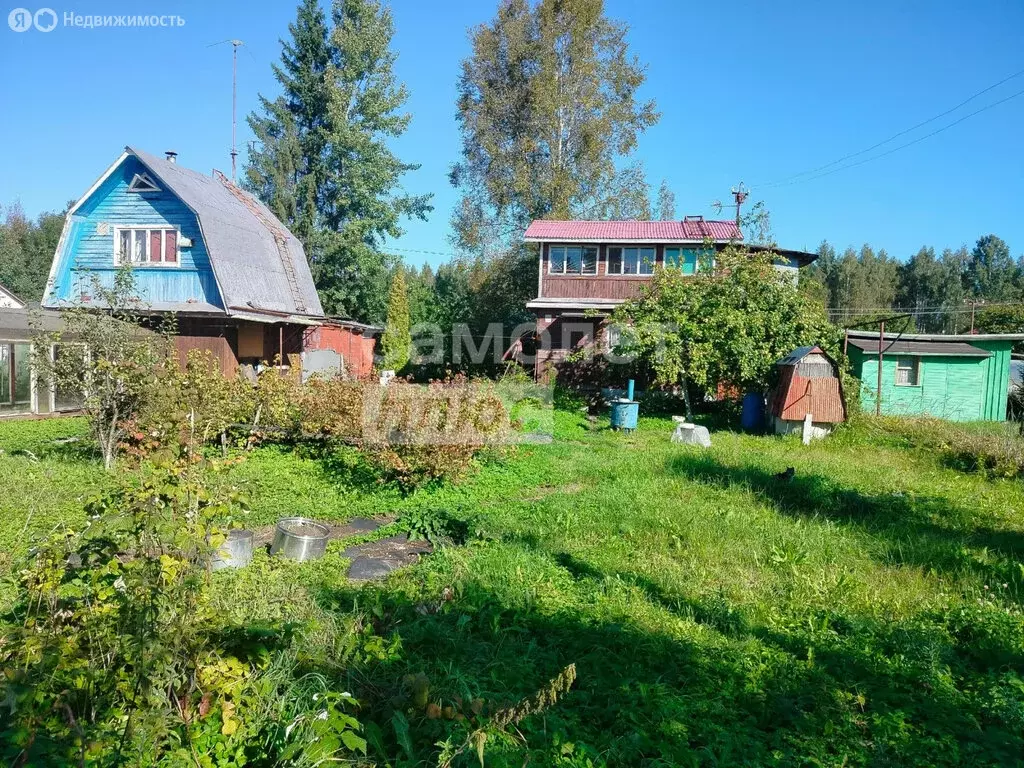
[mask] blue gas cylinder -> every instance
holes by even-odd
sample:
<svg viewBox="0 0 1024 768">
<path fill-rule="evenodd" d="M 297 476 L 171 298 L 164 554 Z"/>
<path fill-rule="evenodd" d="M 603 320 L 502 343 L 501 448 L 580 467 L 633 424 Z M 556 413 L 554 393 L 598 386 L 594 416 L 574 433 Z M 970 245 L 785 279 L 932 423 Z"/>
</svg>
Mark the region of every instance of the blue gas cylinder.
<svg viewBox="0 0 1024 768">
<path fill-rule="evenodd" d="M 741 425 L 744 430 L 752 431 L 761 429 L 764 425 L 764 399 L 762 393 L 751 392 L 744 395 L 742 402 L 742 406 Z"/>
</svg>

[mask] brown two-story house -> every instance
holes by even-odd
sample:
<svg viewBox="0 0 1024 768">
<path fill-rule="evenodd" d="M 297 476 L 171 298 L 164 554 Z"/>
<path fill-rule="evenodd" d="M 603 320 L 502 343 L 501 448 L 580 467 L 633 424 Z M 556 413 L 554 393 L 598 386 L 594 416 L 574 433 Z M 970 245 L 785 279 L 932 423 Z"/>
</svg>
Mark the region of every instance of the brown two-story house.
<svg viewBox="0 0 1024 768">
<path fill-rule="evenodd" d="M 642 286 L 651 279 L 657 266 L 678 268 L 685 274 L 695 274 L 701 267 L 702 255 L 709 247 L 718 250 L 744 239 L 735 221 L 708 221 L 699 216 L 687 216 L 683 220 L 663 221 L 532 221 L 525 233 L 525 241 L 539 244 L 537 297 L 526 304 L 537 316 L 537 350 L 535 360 L 535 373 L 540 376 L 549 363 L 557 364 L 573 351 L 590 346 L 603 349 L 614 345 L 603 327 L 604 318 L 619 304 L 638 295 Z M 772 248 L 777 267 L 796 276 L 797 270 L 817 258 L 811 253 Z M 764 246 L 749 246 L 756 250 L 767 250 Z"/>
</svg>

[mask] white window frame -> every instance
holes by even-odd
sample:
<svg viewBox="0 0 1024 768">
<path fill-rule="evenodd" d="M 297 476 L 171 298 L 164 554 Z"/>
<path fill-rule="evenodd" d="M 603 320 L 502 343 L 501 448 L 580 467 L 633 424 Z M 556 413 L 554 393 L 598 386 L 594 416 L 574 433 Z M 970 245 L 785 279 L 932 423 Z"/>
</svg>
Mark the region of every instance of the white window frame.
<svg viewBox="0 0 1024 768">
<path fill-rule="evenodd" d="M 136 268 L 178 268 L 181 264 L 181 236 L 180 227 L 172 225 L 116 225 L 112 228 L 114 233 L 113 244 L 114 267 L 129 266 Z M 144 262 L 132 262 L 130 255 L 127 261 L 122 260 L 119 253 L 121 233 L 126 231 L 136 232 L 141 230 L 146 232 L 145 240 L 146 258 Z M 151 261 L 151 235 L 153 231 L 161 231 L 161 261 Z M 171 230 L 176 231 L 176 258 L 174 262 L 166 261 L 167 241 L 166 233 Z"/>
<path fill-rule="evenodd" d="M 605 275 L 613 277 L 623 277 L 632 278 L 653 276 L 656 267 L 658 262 L 658 250 L 656 245 L 619 245 L 607 245 L 605 248 L 605 260 L 606 264 Z M 622 253 L 620 264 L 624 266 L 626 261 L 625 252 L 630 249 L 634 249 L 638 251 L 637 257 L 638 261 L 638 273 L 614 272 L 610 272 L 610 250 L 617 247 Z M 639 251 L 649 249 L 654 251 L 654 258 L 651 264 L 651 272 L 639 272 L 641 263 Z"/>
<path fill-rule="evenodd" d="M 568 277 L 598 277 L 599 265 L 601 258 L 601 246 L 596 244 L 574 243 L 552 243 L 548 245 L 547 259 L 548 261 L 548 275 Z M 553 271 L 554 262 L 551 255 L 552 250 L 556 248 L 581 248 L 581 270 L 582 268 L 582 249 L 593 248 L 595 251 L 594 267 L 592 272 L 583 272 Z"/>
<path fill-rule="evenodd" d="M 920 356 L 910 355 L 898 355 L 895 362 L 896 366 L 895 371 L 895 386 L 902 387 L 916 387 L 921 386 L 921 360 Z M 913 382 L 900 382 L 900 372 L 906 370 L 913 372 Z M 901 365 L 901 361 L 908 359 L 913 361 L 912 367 L 908 368 Z"/>
</svg>

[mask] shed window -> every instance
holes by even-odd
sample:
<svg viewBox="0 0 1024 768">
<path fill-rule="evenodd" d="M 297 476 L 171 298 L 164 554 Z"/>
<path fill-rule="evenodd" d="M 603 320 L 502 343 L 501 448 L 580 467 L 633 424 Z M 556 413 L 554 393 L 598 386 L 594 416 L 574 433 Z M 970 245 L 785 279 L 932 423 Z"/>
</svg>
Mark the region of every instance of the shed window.
<svg viewBox="0 0 1024 768">
<path fill-rule="evenodd" d="M 896 386 L 917 386 L 919 382 L 919 368 L 920 358 L 911 356 L 906 356 L 902 357 L 898 357 L 896 363 Z"/>
<path fill-rule="evenodd" d="M 598 250 L 596 246 L 551 246 L 549 253 L 550 262 L 549 274 L 578 274 L 591 275 L 596 274 L 597 260 L 597 254 Z"/>
<path fill-rule="evenodd" d="M 176 229 L 166 228 L 125 227 L 115 229 L 115 264 L 120 265 L 149 265 L 176 266 L 178 262 L 178 233 Z"/>
<path fill-rule="evenodd" d="M 616 247 L 608 247 L 608 273 L 626 275 L 649 275 L 653 274 L 656 257 L 656 250 L 652 247 Z"/>
</svg>

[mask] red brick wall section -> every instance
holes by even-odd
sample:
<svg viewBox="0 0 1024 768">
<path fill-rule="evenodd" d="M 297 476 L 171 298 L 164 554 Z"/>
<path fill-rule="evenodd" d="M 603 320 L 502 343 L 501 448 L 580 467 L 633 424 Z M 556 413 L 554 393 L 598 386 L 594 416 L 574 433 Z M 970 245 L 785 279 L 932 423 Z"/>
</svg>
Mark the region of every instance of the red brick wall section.
<svg viewBox="0 0 1024 768">
<path fill-rule="evenodd" d="M 309 330 L 304 341 L 304 348 L 308 350 L 329 349 L 341 355 L 344 361 L 345 371 L 348 376 L 363 378 L 369 377 L 373 371 L 373 359 L 376 341 L 375 337 L 364 337 L 360 331 L 346 326 L 324 325 Z"/>
</svg>

